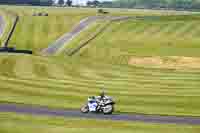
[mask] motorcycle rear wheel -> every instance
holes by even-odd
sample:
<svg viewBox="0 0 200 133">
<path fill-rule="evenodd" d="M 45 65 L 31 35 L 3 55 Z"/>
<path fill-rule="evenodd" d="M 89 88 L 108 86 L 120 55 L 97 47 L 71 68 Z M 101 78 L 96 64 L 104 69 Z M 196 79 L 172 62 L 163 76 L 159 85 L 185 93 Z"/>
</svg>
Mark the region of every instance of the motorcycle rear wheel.
<svg viewBox="0 0 200 133">
<path fill-rule="evenodd" d="M 106 114 L 112 114 L 114 110 L 114 106 L 112 105 L 107 105 L 103 108 L 103 112 L 106 116 Z"/>
</svg>

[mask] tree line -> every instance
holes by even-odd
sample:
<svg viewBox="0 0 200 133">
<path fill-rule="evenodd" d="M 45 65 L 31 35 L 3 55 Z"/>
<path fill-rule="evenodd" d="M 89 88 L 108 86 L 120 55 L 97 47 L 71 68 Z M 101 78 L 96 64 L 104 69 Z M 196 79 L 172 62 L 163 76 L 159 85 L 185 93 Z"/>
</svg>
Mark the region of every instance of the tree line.
<svg viewBox="0 0 200 133">
<path fill-rule="evenodd" d="M 157 8 L 166 9 L 200 9 L 200 0 L 120 0 L 106 1 L 102 2 L 98 0 L 89 0 L 87 4 L 89 6 L 97 7 L 122 8 L 145 8 L 150 9 L 154 8 L 159 9 Z M 48 6 L 53 4 L 55 2 L 52 0 L 0 0 L 0 4 L 14 4 L 37 5 L 41 5 Z M 73 0 L 67 0 L 66 2 L 63 0 L 58 0 L 58 4 L 61 5 L 66 5 L 71 6 Z"/>
<path fill-rule="evenodd" d="M 0 0 L 0 4 L 16 4 L 31 5 L 48 5 L 46 6 L 51 5 L 53 4 L 53 0 Z"/>
<path fill-rule="evenodd" d="M 49 6 L 53 5 L 54 1 L 52 0 L 0 0 L 0 4 L 9 4 L 7 5 L 12 4 L 18 5 L 16 4 L 21 5 L 36 5 L 45 6 Z M 72 4 L 72 0 L 66 0 L 68 1 L 60 0 L 58 2 L 59 5 L 66 5 L 71 6 Z"/>
<path fill-rule="evenodd" d="M 147 9 L 151 8 L 156 8 L 173 9 L 200 9 L 200 0 L 114 0 L 111 2 L 105 2 L 101 4 L 104 4 L 100 6 L 107 7 L 124 8 L 147 8 Z"/>
</svg>

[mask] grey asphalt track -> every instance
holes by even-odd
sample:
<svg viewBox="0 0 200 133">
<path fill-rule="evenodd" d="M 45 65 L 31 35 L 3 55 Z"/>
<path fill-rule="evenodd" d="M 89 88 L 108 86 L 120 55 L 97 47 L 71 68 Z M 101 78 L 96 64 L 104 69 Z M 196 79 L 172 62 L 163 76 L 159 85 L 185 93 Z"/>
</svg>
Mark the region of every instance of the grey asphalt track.
<svg viewBox="0 0 200 133">
<path fill-rule="evenodd" d="M 50 44 L 48 48 L 44 49 L 43 49 L 41 54 L 44 55 L 52 55 L 56 54 L 57 51 L 65 45 L 66 45 L 75 37 L 82 31 L 88 27 L 89 25 L 98 20 L 107 20 L 116 21 L 125 20 L 129 18 L 130 17 L 122 16 L 118 16 L 114 17 L 108 16 L 90 16 L 92 17 L 88 17 L 80 21 L 78 25 L 74 27 L 74 29 L 68 33 L 67 33 L 62 36 L 57 40 L 51 44 Z"/>
<path fill-rule="evenodd" d="M 42 51 L 42 55 L 52 55 L 56 53 L 61 47 L 63 47 L 64 44 L 66 44 L 70 41 L 76 36 L 90 24 L 98 19 L 98 17 L 94 16 L 96 17 L 90 17 L 86 18 L 81 21 L 80 22 L 73 30 L 68 33 L 67 33 L 62 36 L 57 40 L 51 44 L 50 43 L 49 47 L 43 50 Z"/>
<path fill-rule="evenodd" d="M 88 113 L 90 114 L 84 114 L 79 111 L 75 110 L 56 109 L 52 109 L 45 107 L 41 107 L 25 105 L 7 104 L 0 104 L 0 112 L 10 112 L 22 114 L 37 115 L 58 116 L 62 117 L 81 118 L 96 119 L 105 120 L 124 121 L 135 121 L 150 123 L 169 124 L 174 124 L 193 125 L 200 125 L 200 117 L 194 117 L 168 116 L 153 115 L 137 114 L 118 114 L 108 115 L 98 114 L 94 114 Z"/>
<path fill-rule="evenodd" d="M 0 16 L 0 36 L 1 38 L 5 29 L 5 22 L 2 16 Z"/>
</svg>

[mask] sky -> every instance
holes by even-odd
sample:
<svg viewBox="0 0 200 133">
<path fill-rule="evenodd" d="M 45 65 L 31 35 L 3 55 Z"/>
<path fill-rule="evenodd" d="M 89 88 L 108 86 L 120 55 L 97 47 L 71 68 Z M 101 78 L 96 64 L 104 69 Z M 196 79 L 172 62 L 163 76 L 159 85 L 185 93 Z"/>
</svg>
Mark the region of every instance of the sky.
<svg viewBox="0 0 200 133">
<path fill-rule="evenodd" d="M 87 1 L 94 1 L 92 0 L 72 0 L 73 4 L 77 5 L 76 4 L 82 5 L 86 5 Z M 98 0 L 101 1 L 113 1 L 111 0 Z M 59 0 L 54 0 L 57 1 Z M 67 0 L 65 0 L 65 1 L 66 1 Z"/>
</svg>

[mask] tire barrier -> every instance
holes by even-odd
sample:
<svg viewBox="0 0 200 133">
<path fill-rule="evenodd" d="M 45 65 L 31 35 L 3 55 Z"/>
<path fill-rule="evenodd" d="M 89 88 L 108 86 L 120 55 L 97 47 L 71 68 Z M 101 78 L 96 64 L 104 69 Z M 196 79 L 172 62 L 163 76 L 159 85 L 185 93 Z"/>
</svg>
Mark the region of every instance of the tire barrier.
<svg viewBox="0 0 200 133">
<path fill-rule="evenodd" d="M 30 50 L 18 50 L 12 47 L 4 47 L 0 48 L 0 53 L 17 53 L 28 54 L 32 54 L 34 53 Z"/>
</svg>

